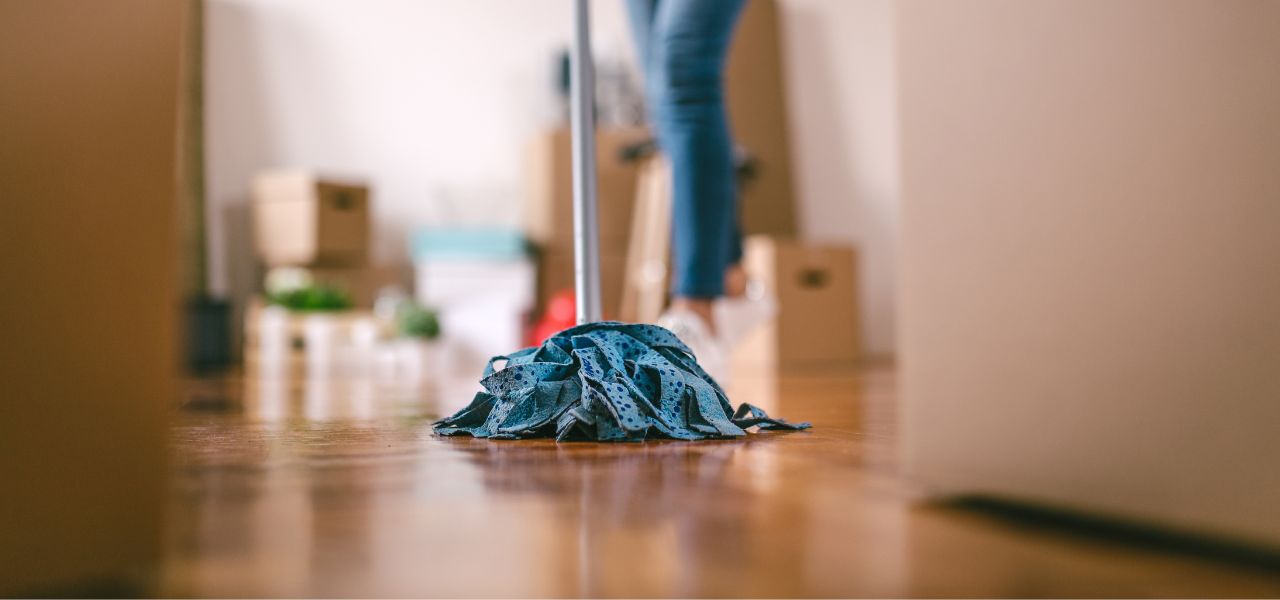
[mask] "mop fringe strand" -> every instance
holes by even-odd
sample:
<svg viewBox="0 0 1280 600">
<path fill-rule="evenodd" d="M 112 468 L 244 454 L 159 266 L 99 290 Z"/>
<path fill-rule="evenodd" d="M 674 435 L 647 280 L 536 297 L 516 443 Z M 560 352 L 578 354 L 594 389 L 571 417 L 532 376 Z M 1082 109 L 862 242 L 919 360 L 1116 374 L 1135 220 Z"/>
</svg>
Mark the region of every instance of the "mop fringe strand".
<svg viewBox="0 0 1280 600">
<path fill-rule="evenodd" d="M 688 347 L 669 331 L 656 325 L 595 322 L 566 329 L 539 345 L 490 359 L 481 381 L 483 388 L 466 408 L 434 424 L 434 432 L 442 436 L 463 435 L 494 439 L 555 438 L 559 440 L 613 441 L 639 441 L 664 438 L 686 440 L 722 439 L 745 436 L 745 428 L 755 426 L 762 430 L 798 430 L 810 428 L 810 423 L 793 424 L 771 417 L 755 406 L 743 403 L 735 413 L 722 389 L 697 363 Z"/>
</svg>

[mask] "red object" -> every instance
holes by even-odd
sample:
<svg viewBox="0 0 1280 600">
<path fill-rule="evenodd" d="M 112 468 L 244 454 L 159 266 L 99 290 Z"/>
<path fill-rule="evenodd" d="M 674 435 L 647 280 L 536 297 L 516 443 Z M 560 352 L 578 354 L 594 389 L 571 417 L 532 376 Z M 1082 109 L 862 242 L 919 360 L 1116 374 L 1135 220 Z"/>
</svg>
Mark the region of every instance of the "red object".
<svg viewBox="0 0 1280 600">
<path fill-rule="evenodd" d="M 533 329 L 532 334 L 532 345 L 540 345 L 555 334 L 576 324 L 576 303 L 573 291 L 566 289 L 555 293 L 548 301 L 543 315 Z"/>
</svg>

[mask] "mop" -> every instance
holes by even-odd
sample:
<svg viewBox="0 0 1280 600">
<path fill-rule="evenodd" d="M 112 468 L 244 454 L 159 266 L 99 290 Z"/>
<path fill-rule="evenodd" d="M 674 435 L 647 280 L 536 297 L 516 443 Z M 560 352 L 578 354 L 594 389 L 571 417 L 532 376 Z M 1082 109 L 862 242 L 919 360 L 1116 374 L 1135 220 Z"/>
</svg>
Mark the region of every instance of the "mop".
<svg viewBox="0 0 1280 600">
<path fill-rule="evenodd" d="M 593 67 L 590 48 L 588 0 L 575 0 L 572 53 L 571 108 L 574 228 L 576 326 L 557 333 L 539 345 L 492 358 L 484 369 L 480 391 L 466 408 L 433 424 L 437 435 L 465 435 L 493 439 L 554 438 L 558 440 L 635 441 L 658 438 L 697 440 L 742 437 L 752 425 L 764 430 L 796 430 L 809 428 L 809 423 L 792 424 L 768 416 L 763 410 L 746 403 L 734 411 L 722 388 L 699 366 L 690 349 L 668 330 L 655 325 L 601 321 L 595 163 Z"/>
</svg>

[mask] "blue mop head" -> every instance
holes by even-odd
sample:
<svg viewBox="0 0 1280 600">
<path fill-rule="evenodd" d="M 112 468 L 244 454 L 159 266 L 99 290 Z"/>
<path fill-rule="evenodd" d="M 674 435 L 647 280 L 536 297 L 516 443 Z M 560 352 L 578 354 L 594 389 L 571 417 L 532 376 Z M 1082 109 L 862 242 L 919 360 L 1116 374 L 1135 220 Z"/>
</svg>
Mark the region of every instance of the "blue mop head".
<svg viewBox="0 0 1280 600">
<path fill-rule="evenodd" d="M 632 441 L 659 438 L 694 440 L 742 437 L 751 425 L 767 430 L 798 430 L 810 427 L 808 423 L 790 424 L 780 419 L 772 419 L 760 409 L 745 403 L 734 412 L 721 387 L 698 366 L 690 350 L 673 333 L 659 326 L 598 321 L 564 330 L 539 345 L 491 359 L 480 382 L 487 391 L 478 393 L 468 407 L 434 424 L 434 432 L 444 436 L 466 434 L 479 438 L 510 439 L 554 437 L 558 440 Z M 502 360 L 506 364 L 498 370 L 493 366 Z"/>
</svg>

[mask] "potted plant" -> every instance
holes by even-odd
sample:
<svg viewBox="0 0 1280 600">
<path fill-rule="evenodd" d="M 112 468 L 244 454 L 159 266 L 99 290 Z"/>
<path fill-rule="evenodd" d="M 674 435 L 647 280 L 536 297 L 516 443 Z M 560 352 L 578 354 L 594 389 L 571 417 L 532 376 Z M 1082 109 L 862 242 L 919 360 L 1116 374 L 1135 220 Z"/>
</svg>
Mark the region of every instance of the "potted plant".
<svg viewBox="0 0 1280 600">
<path fill-rule="evenodd" d="M 395 312 L 395 320 L 397 336 L 397 356 L 401 369 L 410 379 L 417 380 L 439 376 L 447 370 L 443 363 L 448 356 L 441 349 L 439 339 L 441 331 L 438 315 L 435 310 L 406 299 L 398 305 Z"/>
<path fill-rule="evenodd" d="M 330 373 L 336 361 L 338 352 L 345 342 L 346 332 L 342 331 L 335 313 L 350 310 L 353 306 L 351 295 L 337 287 L 315 283 L 306 269 L 290 268 L 277 268 L 269 271 L 265 284 L 265 299 L 267 305 L 257 317 L 263 363 L 275 363 L 286 360 L 291 349 L 304 349 L 308 374 L 314 376 Z M 300 332 L 291 325 L 294 316 L 303 316 Z"/>
</svg>

